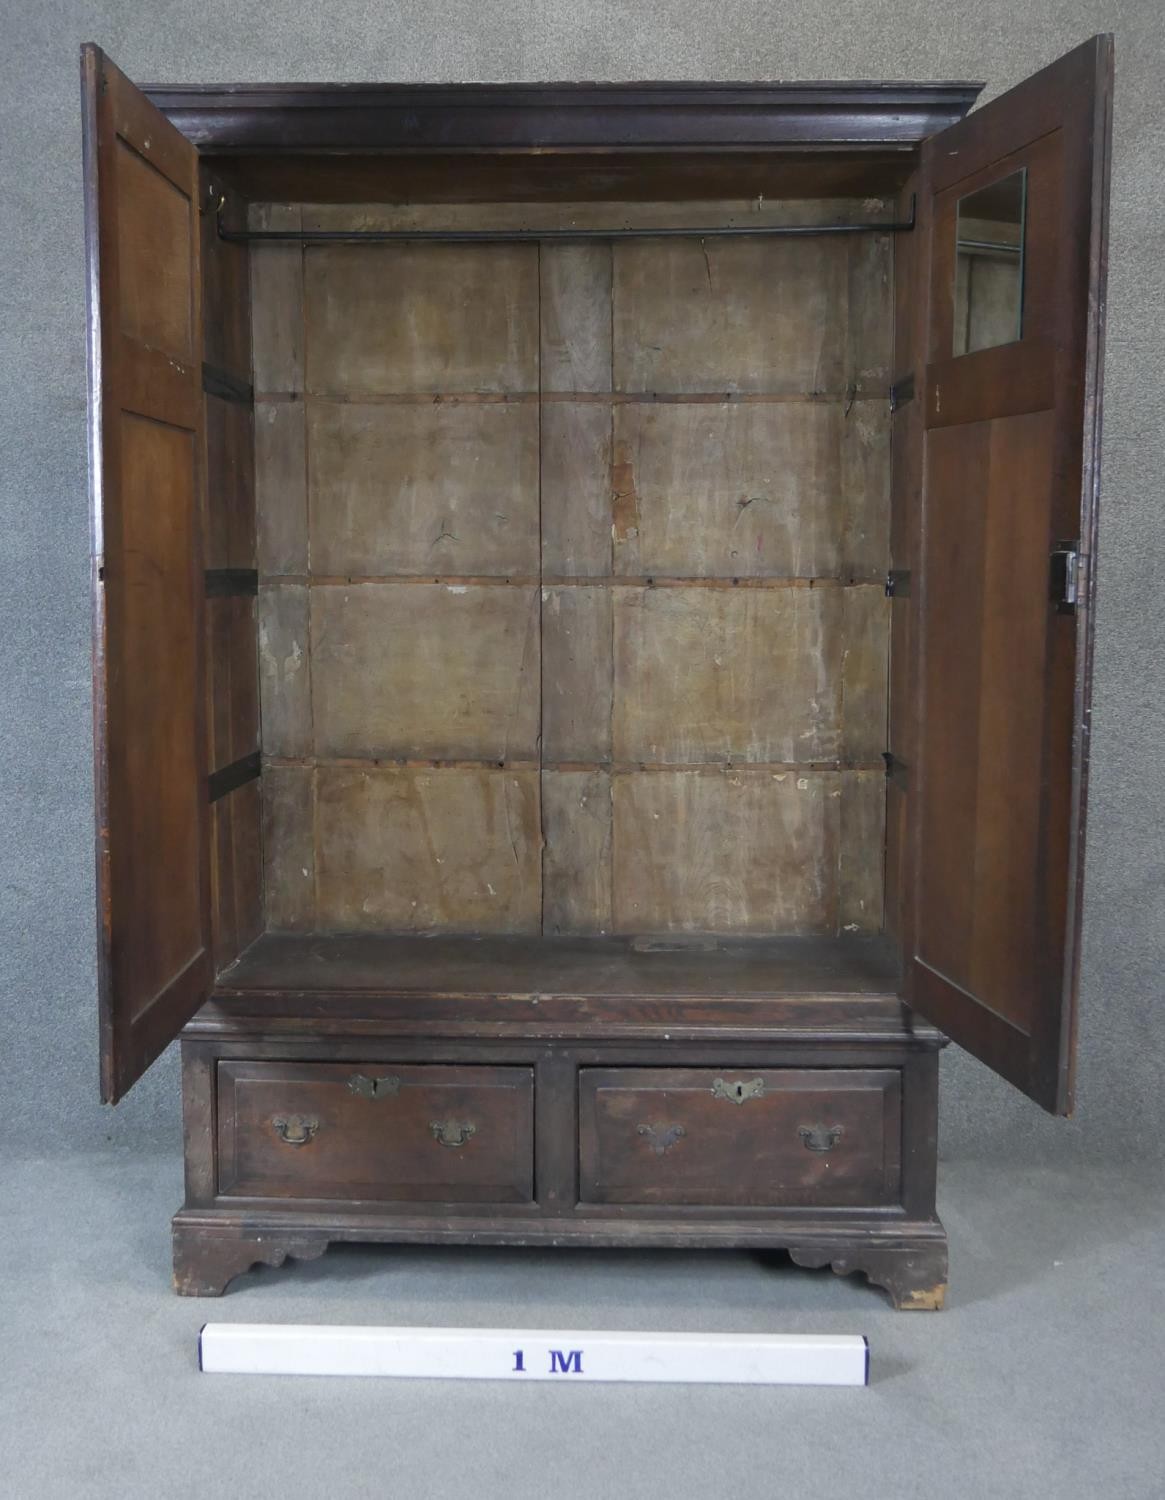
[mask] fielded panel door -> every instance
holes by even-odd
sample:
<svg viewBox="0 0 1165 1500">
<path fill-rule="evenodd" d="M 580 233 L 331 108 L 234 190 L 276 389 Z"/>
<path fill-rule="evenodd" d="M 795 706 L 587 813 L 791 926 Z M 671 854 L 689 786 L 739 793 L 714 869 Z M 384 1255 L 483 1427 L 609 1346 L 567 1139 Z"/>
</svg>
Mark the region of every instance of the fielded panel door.
<svg viewBox="0 0 1165 1500">
<path fill-rule="evenodd" d="M 204 482 L 198 241 L 197 156 L 194 149 L 94 45 L 82 50 L 93 550 L 96 839 L 102 1094 L 108 1102 L 121 1098 L 201 1004 L 210 987 L 208 824 L 204 726 L 201 486 Z"/>
<path fill-rule="evenodd" d="M 1075 1002 L 1078 974 L 1099 452 L 1112 58 L 1111 37 L 1097 37 L 924 145 L 920 207 L 928 276 L 917 603 L 919 715 L 915 738 L 915 900 L 907 993 L 913 1007 L 1051 1112 L 1067 1113 L 1072 1107 Z"/>
</svg>

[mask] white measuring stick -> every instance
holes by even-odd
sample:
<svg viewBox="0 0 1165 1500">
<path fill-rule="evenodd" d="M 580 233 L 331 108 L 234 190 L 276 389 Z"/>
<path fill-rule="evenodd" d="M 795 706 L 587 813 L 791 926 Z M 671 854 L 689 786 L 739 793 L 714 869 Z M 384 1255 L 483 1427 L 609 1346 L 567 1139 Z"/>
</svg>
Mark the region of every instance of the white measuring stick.
<svg viewBox="0 0 1165 1500">
<path fill-rule="evenodd" d="M 864 1336 L 819 1334 L 731 1334 L 285 1325 L 211 1323 L 200 1333 L 200 1368 L 210 1373 L 384 1376 L 406 1378 L 503 1379 L 514 1381 L 786 1384 L 862 1386 L 868 1384 L 868 1343 Z"/>
</svg>

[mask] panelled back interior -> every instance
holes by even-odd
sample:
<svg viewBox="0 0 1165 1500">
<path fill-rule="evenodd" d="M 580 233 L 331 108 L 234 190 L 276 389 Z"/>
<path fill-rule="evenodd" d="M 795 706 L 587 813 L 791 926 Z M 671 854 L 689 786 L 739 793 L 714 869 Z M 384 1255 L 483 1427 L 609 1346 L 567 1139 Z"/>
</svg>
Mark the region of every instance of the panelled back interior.
<svg viewBox="0 0 1165 1500">
<path fill-rule="evenodd" d="M 266 925 L 287 932 L 825 935 L 882 928 L 888 630 L 889 428 L 892 286 L 889 234 L 800 238 L 657 238 L 554 243 L 261 244 L 251 250 Z M 555 224 L 717 224 L 752 213 L 776 222 L 871 217 L 870 203 L 254 206 L 255 228 L 503 227 L 538 212 Z"/>
</svg>

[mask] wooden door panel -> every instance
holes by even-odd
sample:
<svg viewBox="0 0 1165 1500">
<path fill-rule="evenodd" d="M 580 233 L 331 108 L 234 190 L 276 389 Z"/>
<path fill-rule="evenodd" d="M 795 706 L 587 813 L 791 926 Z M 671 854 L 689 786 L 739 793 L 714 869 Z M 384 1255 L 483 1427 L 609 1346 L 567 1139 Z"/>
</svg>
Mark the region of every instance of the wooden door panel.
<svg viewBox="0 0 1165 1500">
<path fill-rule="evenodd" d="M 195 354 L 192 301 L 194 242 L 191 236 L 191 202 L 188 195 L 126 141 L 117 138 L 115 163 L 117 252 L 117 301 L 120 330 L 126 337 L 190 362 Z"/>
<path fill-rule="evenodd" d="M 923 687 L 927 706 L 925 737 L 931 770 L 922 787 L 922 863 L 928 874 L 920 889 L 918 962 L 957 979 L 973 994 L 991 994 L 993 1009 L 1016 1024 L 1031 1026 L 1035 999 L 1032 943 L 1039 821 L 1040 757 L 1049 613 L 1046 592 L 1026 586 L 1047 567 L 1049 412 L 945 429 L 930 438 L 927 487 L 934 506 L 959 511 L 958 524 L 932 530 L 925 556 L 929 608 L 925 624 L 928 646 Z M 968 591 L 968 576 L 980 584 Z"/>
<path fill-rule="evenodd" d="M 1050 1111 L 1071 1109 L 1089 707 L 1112 58 L 1111 39 L 1100 36 L 926 144 L 923 156 L 922 228 L 929 261 L 922 504 L 917 611 L 919 700 L 913 787 L 916 888 L 908 985 L 911 1004 Z M 1022 324 L 1014 341 L 956 356 L 954 350 L 956 244 L 959 200 L 1019 171 L 1026 173 L 1022 252 Z M 1078 551 L 1081 582 L 1074 602 L 1052 598 L 1052 554 L 1066 546 Z"/>
<path fill-rule="evenodd" d="M 91 476 L 94 556 L 94 676 L 102 1090 L 108 1101 L 120 1097 L 175 1035 L 208 993 L 212 967 L 208 939 L 208 882 L 201 533 L 203 461 L 196 151 L 95 47 L 82 52 L 89 304 Z"/>
</svg>

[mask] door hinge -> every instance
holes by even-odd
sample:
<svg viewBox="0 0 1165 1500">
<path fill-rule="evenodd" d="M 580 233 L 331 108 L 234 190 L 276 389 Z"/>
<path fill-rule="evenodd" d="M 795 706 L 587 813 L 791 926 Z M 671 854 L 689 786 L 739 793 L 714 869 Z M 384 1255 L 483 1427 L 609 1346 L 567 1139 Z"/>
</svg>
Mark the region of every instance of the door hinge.
<svg viewBox="0 0 1165 1500">
<path fill-rule="evenodd" d="M 885 764 L 885 772 L 887 781 L 903 790 L 907 788 L 907 769 L 905 763 L 890 752 L 886 751 L 881 753 Z"/>
<path fill-rule="evenodd" d="M 891 385 L 889 395 L 890 409 L 891 413 L 914 398 L 915 390 L 914 374 L 910 373 Z"/>
<path fill-rule="evenodd" d="M 1050 599 L 1060 613 L 1071 614 L 1075 612 L 1079 596 L 1081 568 L 1081 561 L 1077 543 L 1063 543 L 1050 553 L 1049 591 Z"/>
<path fill-rule="evenodd" d="M 885 597 L 890 598 L 909 598 L 910 591 L 911 574 L 909 570 L 892 569 L 887 572 L 885 580 Z"/>
</svg>

